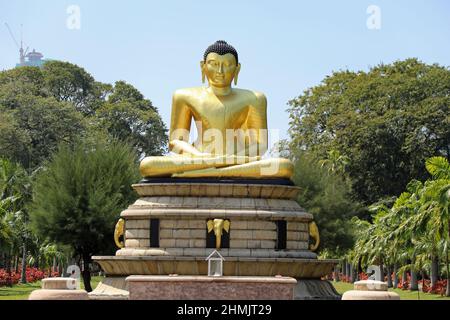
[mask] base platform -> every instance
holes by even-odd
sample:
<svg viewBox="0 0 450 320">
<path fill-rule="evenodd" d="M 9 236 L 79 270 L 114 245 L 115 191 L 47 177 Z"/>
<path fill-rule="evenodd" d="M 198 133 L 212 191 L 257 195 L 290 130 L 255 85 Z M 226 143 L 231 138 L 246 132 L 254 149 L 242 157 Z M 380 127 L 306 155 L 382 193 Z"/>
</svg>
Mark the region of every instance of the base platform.
<svg viewBox="0 0 450 320">
<path fill-rule="evenodd" d="M 285 292 L 281 295 L 277 295 L 276 300 L 341 300 L 341 297 L 329 281 L 317 279 L 296 279 L 289 277 L 227 277 L 187 276 L 147 276 L 138 275 L 126 277 L 105 277 L 93 292 L 89 293 L 89 300 L 132 300 L 139 299 L 150 300 L 173 299 L 203 299 L 201 294 L 195 290 L 209 290 L 212 281 L 219 292 L 210 293 L 206 299 L 213 299 L 224 300 L 231 299 L 244 300 L 261 299 L 268 300 L 273 298 L 268 293 L 260 292 L 261 287 L 271 290 L 280 290 Z M 234 288 L 249 293 L 242 297 L 235 292 L 227 292 Z M 132 292 L 136 287 L 138 291 Z"/>
<path fill-rule="evenodd" d="M 149 291 L 147 283 L 161 279 L 155 287 L 160 287 L 159 283 L 172 281 L 169 275 L 178 274 L 189 290 L 194 290 L 199 283 L 205 284 L 208 266 L 207 259 L 216 247 L 224 259 L 223 268 L 224 283 L 216 279 L 212 282 L 218 291 L 233 292 L 236 285 L 251 299 L 270 299 L 270 295 L 264 298 L 261 293 L 252 295 L 262 284 L 266 286 L 279 276 L 297 281 L 292 286 L 294 290 L 290 299 L 341 299 L 328 282 L 321 280 L 332 272 L 338 261 L 317 259 L 316 253 L 310 250 L 312 243 L 318 240 L 310 234 L 310 225 L 314 218 L 296 202 L 300 190 L 290 180 L 276 179 L 191 179 L 155 178 L 133 185 L 140 198 L 120 214 L 125 221 L 123 235 L 125 245 L 112 256 L 93 256 L 108 277 L 90 297 L 96 299 L 118 299 L 133 298 L 133 289 L 125 287 L 132 284 L 141 288 L 140 294 L 149 299 L 162 298 L 181 293 L 177 292 L 167 293 L 162 285 L 158 297 Z M 223 298 L 241 299 L 228 293 Z M 225 282 L 229 289 L 222 288 Z M 126 277 L 132 281 L 125 282 Z M 266 287 L 262 292 L 269 291 Z M 196 295 L 201 298 L 201 292 Z"/>
<path fill-rule="evenodd" d="M 130 300 L 281 300 L 292 300 L 294 297 L 294 288 L 297 282 L 295 279 L 287 277 L 219 277 L 197 276 L 130 276 L 125 279 L 129 284 Z"/>
</svg>

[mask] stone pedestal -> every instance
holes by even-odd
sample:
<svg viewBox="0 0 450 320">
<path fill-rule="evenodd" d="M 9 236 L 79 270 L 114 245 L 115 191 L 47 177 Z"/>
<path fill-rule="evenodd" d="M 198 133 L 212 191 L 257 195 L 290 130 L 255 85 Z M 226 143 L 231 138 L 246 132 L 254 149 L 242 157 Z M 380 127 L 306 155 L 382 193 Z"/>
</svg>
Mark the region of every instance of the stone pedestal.
<svg viewBox="0 0 450 320">
<path fill-rule="evenodd" d="M 354 290 L 351 290 L 344 293 L 341 300 L 400 300 L 400 297 L 397 293 L 388 291 L 387 283 L 379 281 L 369 280 L 362 280 L 354 283 Z"/>
<path fill-rule="evenodd" d="M 292 300 L 294 297 L 294 288 L 297 282 L 295 279 L 287 277 L 219 277 L 197 276 L 131 276 L 126 279 L 129 286 L 130 300 Z"/>
<path fill-rule="evenodd" d="M 42 280 L 42 289 L 34 290 L 29 296 L 28 300 L 89 300 L 88 294 L 85 290 L 81 290 L 77 289 L 77 280 L 72 278 L 56 277 L 58 278 L 46 278 Z"/>
<path fill-rule="evenodd" d="M 263 180 L 246 181 L 232 180 L 223 181 L 219 180 L 177 179 L 161 179 L 133 185 L 140 198 L 120 214 L 125 221 L 125 247 L 117 251 L 115 256 L 98 256 L 93 258 L 102 268 L 108 277 L 126 277 L 132 275 L 166 276 L 172 274 L 191 276 L 207 276 L 207 263 L 205 259 L 215 248 L 209 244 L 211 235 L 207 228 L 207 221 L 215 219 L 229 220 L 229 232 L 225 232 L 228 239 L 223 238 L 220 253 L 225 259 L 223 267 L 223 275 L 227 277 L 272 277 L 279 275 L 296 279 L 314 279 L 319 282 L 322 277 L 332 272 L 338 260 L 319 260 L 314 252 L 309 251 L 309 223 L 313 220 L 313 216 L 300 207 L 295 200 L 300 190 L 287 181 Z M 336 291 L 325 289 L 330 287 L 326 283 L 322 286 L 313 284 L 309 288 L 316 287 L 317 298 L 327 298 L 340 299 Z M 316 296 L 308 293 L 303 297 L 301 293 L 295 296 L 300 299 Z M 115 289 L 129 291 L 123 283 Z M 108 290 L 102 290 L 101 296 L 108 296 Z M 95 290 L 90 296 L 98 296 L 99 292 Z M 296 292 L 305 292 L 304 287 Z"/>
</svg>

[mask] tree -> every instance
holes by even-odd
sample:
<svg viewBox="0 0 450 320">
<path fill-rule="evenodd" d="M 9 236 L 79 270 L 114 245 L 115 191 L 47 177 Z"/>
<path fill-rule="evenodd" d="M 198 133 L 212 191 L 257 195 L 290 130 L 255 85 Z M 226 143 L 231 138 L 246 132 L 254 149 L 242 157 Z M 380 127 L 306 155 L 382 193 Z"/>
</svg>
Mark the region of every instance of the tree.
<svg viewBox="0 0 450 320">
<path fill-rule="evenodd" d="M 83 276 L 85 287 L 88 291 L 92 290 L 90 286 L 90 276 L 89 267 L 92 255 L 103 252 L 112 251 L 114 226 L 119 213 L 136 197 L 130 185 L 138 179 L 136 152 L 126 144 L 117 140 L 109 143 L 98 141 L 95 145 L 81 142 L 72 147 L 62 145 L 59 150 L 36 178 L 31 216 L 32 225 L 37 234 L 48 237 L 51 241 L 71 246 L 76 254 L 82 258 L 84 267 Z"/>
<path fill-rule="evenodd" d="M 0 106 L 0 113 L 2 114 L 0 118 L 0 157 L 7 158 L 14 161 L 17 161 L 23 164 L 27 163 L 29 148 L 31 145 L 31 138 L 27 131 L 23 130 L 18 122 L 12 113 L 7 111 L 2 110 Z"/>
<path fill-rule="evenodd" d="M 306 90 L 303 94 L 289 102 L 291 147 L 292 150 L 304 150 L 316 154 L 318 158 L 325 158 L 328 151 L 333 150 L 349 157 L 349 163 L 346 170 L 352 182 L 352 187 L 358 198 L 366 204 L 370 204 L 384 198 L 400 194 L 411 179 L 425 180 L 427 176 L 424 164 L 426 159 L 435 155 L 450 156 L 450 69 L 437 65 L 427 65 L 415 59 L 408 59 L 387 65 L 382 64 L 372 68 L 367 72 L 340 71 L 326 77 L 320 85 Z"/>
<path fill-rule="evenodd" d="M 302 189 L 298 199 L 299 204 L 312 214 L 320 230 L 321 239 L 320 250 L 326 250 L 328 255 L 333 256 L 339 256 L 351 248 L 354 244 L 352 232 L 352 225 L 350 222 L 351 217 L 363 214 L 365 209 L 356 201 L 352 199 L 350 186 L 347 180 L 338 172 L 332 173 L 322 166 L 318 160 L 312 155 L 305 153 L 299 153 L 294 158 L 294 175 L 293 179 L 296 185 Z"/>
<path fill-rule="evenodd" d="M 42 269 L 48 269 L 48 273 L 51 277 L 52 273 L 59 271 L 57 270 L 59 265 L 63 271 L 65 266 L 64 264 L 69 260 L 70 254 L 70 250 L 67 250 L 67 248 L 61 248 L 57 244 L 45 242 L 41 243 L 38 242 L 38 245 L 34 249 L 36 250 L 35 255 L 30 257 L 29 262 L 30 265 L 34 265 L 38 264 Z"/>
<path fill-rule="evenodd" d="M 36 67 L 22 67 L 0 72 L 0 105 L 6 109 L 10 110 L 19 108 L 21 107 L 20 98 L 24 96 L 32 96 L 45 98 L 49 96 L 47 90 L 44 85 L 44 77 L 40 68 Z"/>
<path fill-rule="evenodd" d="M 447 159 L 443 157 L 432 157 L 426 161 L 426 168 L 433 178 L 431 182 L 425 184 L 424 197 L 424 205 L 421 209 L 427 213 L 427 229 L 430 236 L 433 236 L 435 242 L 441 250 L 443 256 L 446 264 L 447 282 L 446 295 L 450 297 L 450 262 L 449 257 L 450 235 L 450 165 Z"/>
<path fill-rule="evenodd" d="M 138 150 L 140 156 L 149 155 L 160 155 L 164 152 L 167 140 L 166 129 L 155 107 L 134 87 L 122 81 L 117 82 L 115 86 L 98 82 L 84 69 L 71 63 L 56 61 L 45 62 L 43 68 L 31 67 L 21 67 L 0 72 L 0 158 L 7 159 L 9 163 L 16 163 L 23 167 L 27 180 L 23 180 L 16 185 L 20 187 L 12 194 L 0 198 L 0 251 L 1 255 L 0 264 L 6 265 L 8 270 L 13 263 L 17 268 L 22 255 L 22 274 L 24 278 L 27 259 L 37 264 L 42 253 L 39 248 L 42 242 L 48 244 L 50 248 L 61 243 L 49 243 L 46 234 L 39 233 L 40 237 L 30 232 L 28 225 L 28 204 L 31 194 L 28 187 L 36 172 L 46 172 L 48 161 L 61 144 L 70 149 L 81 138 L 95 150 L 97 146 L 97 140 L 114 145 L 117 138 L 130 143 Z M 41 190 L 40 198 L 44 199 L 45 190 Z M 50 188 L 47 192 L 58 192 Z M 7 185 L 0 182 L 0 187 Z"/>
<path fill-rule="evenodd" d="M 99 126 L 106 129 L 109 134 L 122 140 L 127 141 L 136 148 L 140 156 L 153 156 L 163 154 L 166 150 L 167 141 L 166 128 L 159 115 L 157 110 L 152 104 L 150 100 L 144 99 L 143 95 L 136 89 L 123 81 L 117 81 L 111 94 L 108 98 L 106 103 L 97 111 L 96 116 Z"/>
<path fill-rule="evenodd" d="M 157 108 L 134 87 L 122 81 L 118 81 L 114 86 L 98 82 L 81 67 L 67 62 L 49 61 L 44 64 L 43 68 L 31 67 L 21 67 L 0 72 L 0 156 L 20 163 L 30 172 L 39 167 L 55 150 L 59 143 L 70 143 L 81 137 L 96 139 L 98 135 L 107 135 L 111 138 L 117 138 L 130 143 L 138 150 L 140 156 L 151 155 L 161 155 L 166 151 L 167 139 L 167 130 L 158 112 Z"/>
<path fill-rule="evenodd" d="M 84 125 L 82 117 L 67 102 L 59 102 L 52 98 L 44 98 L 27 95 L 17 99 L 21 107 L 11 110 L 1 110 L 5 116 L 4 121 L 0 120 L 0 156 L 6 157 L 19 163 L 31 172 L 34 170 L 56 150 L 59 143 L 71 143 L 84 132 Z"/>
<path fill-rule="evenodd" d="M 426 168 L 433 178 L 423 182 L 413 180 L 408 184 L 406 190 L 396 200 L 390 209 L 383 205 L 373 207 L 377 211 L 372 222 L 356 221 L 359 226 L 366 225 L 365 232 L 357 232 L 357 239 L 353 252 L 355 259 L 360 259 L 361 263 L 369 264 L 375 262 L 393 264 L 404 264 L 397 272 L 409 270 L 411 274 L 411 290 L 417 290 L 417 275 L 422 271 L 429 268 L 432 278 L 432 291 L 437 278 L 437 261 L 444 260 L 446 265 L 447 282 L 450 283 L 450 267 L 448 253 L 450 242 L 450 217 L 449 213 L 450 195 L 450 166 L 446 158 L 440 157 L 433 157 L 426 160 Z M 447 285 L 446 295 L 450 295 L 450 285 Z"/>
<path fill-rule="evenodd" d="M 74 64 L 68 62 L 54 61 L 50 61 L 43 64 L 42 73 L 45 81 L 45 85 L 50 94 L 59 101 L 71 102 L 77 111 L 81 112 L 84 116 L 93 115 L 111 89 L 110 85 L 97 82 L 91 75 L 82 68 Z"/>
</svg>

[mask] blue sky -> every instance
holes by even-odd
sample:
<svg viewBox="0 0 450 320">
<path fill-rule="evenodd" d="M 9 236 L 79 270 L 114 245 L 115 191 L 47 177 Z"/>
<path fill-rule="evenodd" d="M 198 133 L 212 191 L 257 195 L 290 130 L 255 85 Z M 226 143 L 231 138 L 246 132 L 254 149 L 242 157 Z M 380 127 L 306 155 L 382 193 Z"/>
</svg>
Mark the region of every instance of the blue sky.
<svg viewBox="0 0 450 320">
<path fill-rule="evenodd" d="M 171 96 L 175 89 L 201 85 L 199 63 L 206 47 L 218 39 L 226 40 L 238 50 L 242 67 L 238 87 L 263 91 L 268 98 L 269 128 L 281 130 L 281 138 L 286 137 L 288 125 L 287 101 L 297 96 L 309 87 L 316 85 L 328 74 L 338 69 L 365 70 L 381 62 L 386 63 L 415 56 L 425 62 L 450 66 L 450 1 L 389 0 L 295 1 L 234 0 L 220 1 L 183 1 L 167 0 L 163 1 L 49 0 L 0 0 L 0 70 L 12 68 L 18 61 L 18 52 L 4 25 L 6 21 L 20 39 L 20 25 L 23 24 L 24 42 L 30 47 L 42 52 L 46 58 L 68 61 L 82 66 L 98 80 L 111 83 L 118 80 L 124 80 L 134 85 L 158 107 L 165 122 L 169 124 Z M 65 25 L 69 15 L 66 11 L 69 5 L 79 5 L 81 17 L 79 30 L 71 30 Z M 366 11 L 371 4 L 381 9 L 381 29 L 368 29 L 366 22 L 370 15 Z"/>
</svg>

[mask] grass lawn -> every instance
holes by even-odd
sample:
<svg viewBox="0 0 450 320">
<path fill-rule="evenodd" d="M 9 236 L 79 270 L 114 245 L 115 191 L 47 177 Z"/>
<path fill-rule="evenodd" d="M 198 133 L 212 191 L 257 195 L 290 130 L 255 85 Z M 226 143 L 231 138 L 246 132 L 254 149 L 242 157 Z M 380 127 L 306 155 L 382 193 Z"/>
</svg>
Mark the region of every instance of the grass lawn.
<svg viewBox="0 0 450 320">
<path fill-rule="evenodd" d="M 392 289 L 392 288 L 388 291 L 393 291 L 400 295 L 400 300 L 450 300 L 450 297 L 441 296 L 439 295 L 431 294 L 415 291 L 404 290 L 398 289 Z M 353 284 L 349 283 L 331 281 L 331 282 L 339 293 L 342 294 L 346 291 L 353 290 Z"/>
<path fill-rule="evenodd" d="M 15 285 L 11 288 L 7 287 L 0 287 L 0 300 L 26 300 L 32 291 L 41 288 L 41 281 L 39 281 L 34 283 L 22 285 L 22 284 Z M 389 289 L 390 291 L 394 291 L 400 295 L 401 300 L 450 300 L 450 297 L 443 297 L 439 295 L 430 294 L 421 292 L 397 289 Z M 339 293 L 342 294 L 346 291 L 353 290 L 353 284 L 341 282 L 335 282 L 331 281 L 331 282 Z M 97 276 L 92 278 L 91 283 L 92 288 L 95 289 L 98 284 L 104 277 Z M 84 289 L 83 283 L 81 280 L 81 288 Z"/>
<path fill-rule="evenodd" d="M 32 291 L 41 288 L 41 281 L 39 281 L 29 284 L 18 284 L 11 287 L 0 287 L 0 300 L 26 300 Z M 91 285 L 94 290 L 98 284 L 104 277 L 95 276 L 97 277 L 92 277 L 91 281 Z M 81 281 L 81 289 L 84 289 L 83 281 Z"/>
</svg>

